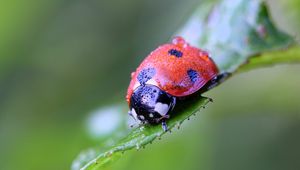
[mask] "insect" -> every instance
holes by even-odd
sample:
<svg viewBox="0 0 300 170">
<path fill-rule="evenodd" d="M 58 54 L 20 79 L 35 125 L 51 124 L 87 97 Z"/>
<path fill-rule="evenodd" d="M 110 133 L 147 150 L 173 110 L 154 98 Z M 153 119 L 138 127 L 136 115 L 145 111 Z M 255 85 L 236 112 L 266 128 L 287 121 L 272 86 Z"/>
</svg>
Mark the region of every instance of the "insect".
<svg viewBox="0 0 300 170">
<path fill-rule="evenodd" d="M 161 45 L 147 56 L 138 67 L 135 72 L 131 73 L 131 81 L 128 88 L 126 98 L 130 109 L 129 114 L 131 116 L 137 121 L 143 123 L 156 124 L 161 123 L 164 131 L 168 130 L 166 122 L 170 117 L 177 100 L 190 95 L 200 90 L 205 91 L 217 85 L 227 74 L 220 74 L 216 65 L 207 52 L 190 45 L 181 37 L 175 37 L 172 41 L 172 43 Z"/>
</svg>

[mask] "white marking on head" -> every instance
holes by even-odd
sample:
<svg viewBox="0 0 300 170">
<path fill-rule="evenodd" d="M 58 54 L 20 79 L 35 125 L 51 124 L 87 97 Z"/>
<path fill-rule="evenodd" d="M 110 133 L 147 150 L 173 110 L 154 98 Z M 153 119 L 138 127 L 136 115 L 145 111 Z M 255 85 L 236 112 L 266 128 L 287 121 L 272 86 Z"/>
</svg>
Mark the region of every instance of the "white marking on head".
<svg viewBox="0 0 300 170">
<path fill-rule="evenodd" d="M 152 85 L 157 86 L 158 86 L 158 84 L 153 78 L 149 80 L 144 84 Z"/>
<path fill-rule="evenodd" d="M 131 113 L 133 117 L 136 121 L 138 120 L 136 111 L 134 111 L 136 110 L 132 108 Z"/>
<path fill-rule="evenodd" d="M 153 118 L 155 116 L 151 113 L 150 112 L 149 117 Z"/>
<path fill-rule="evenodd" d="M 138 116 L 141 118 L 139 119 L 145 120 L 145 117 L 142 115 Z"/>
<path fill-rule="evenodd" d="M 145 84 L 158 86 L 158 83 L 152 78 L 153 79 L 148 80 Z M 140 86 L 141 86 L 140 82 L 138 81 L 136 81 L 133 87 L 133 91 L 134 90 Z"/>
<path fill-rule="evenodd" d="M 161 116 L 165 116 L 169 110 L 169 106 L 166 104 L 164 104 L 159 102 L 155 104 L 155 106 L 154 110 L 160 114 Z"/>
<path fill-rule="evenodd" d="M 133 87 L 133 91 L 134 90 L 140 86 L 141 85 L 137 80 Z"/>
</svg>

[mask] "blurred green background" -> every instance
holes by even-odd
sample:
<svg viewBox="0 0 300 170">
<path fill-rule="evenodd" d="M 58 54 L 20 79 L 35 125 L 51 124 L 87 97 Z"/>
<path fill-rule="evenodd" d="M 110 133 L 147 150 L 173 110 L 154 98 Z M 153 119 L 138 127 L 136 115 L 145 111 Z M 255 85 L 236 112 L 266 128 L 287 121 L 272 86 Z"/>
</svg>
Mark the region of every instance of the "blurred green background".
<svg viewBox="0 0 300 170">
<path fill-rule="evenodd" d="M 90 135 L 86 123 L 91 112 L 100 107 L 123 101 L 130 78 L 130 73 L 149 52 L 160 44 L 169 41 L 174 32 L 182 25 L 199 3 L 199 0 L 164 0 L 129 0 L 125 1 L 115 0 L 39 0 L 1 0 L 0 5 L 0 170 L 50 170 L 70 169 L 72 162 L 81 150 L 98 144 L 104 139 Z M 261 69 L 237 75 L 217 88 L 206 94 L 216 101 L 201 113 L 184 124 L 182 128 L 139 151 L 126 152 L 122 158 L 108 169 L 174 169 L 230 169 L 293 170 L 300 169 L 300 90 L 299 65 L 282 65 L 269 68 Z M 300 31 L 300 0 L 268 0 L 272 16 L 279 27 L 299 39 Z M 123 116 L 127 117 L 126 111 Z"/>
</svg>

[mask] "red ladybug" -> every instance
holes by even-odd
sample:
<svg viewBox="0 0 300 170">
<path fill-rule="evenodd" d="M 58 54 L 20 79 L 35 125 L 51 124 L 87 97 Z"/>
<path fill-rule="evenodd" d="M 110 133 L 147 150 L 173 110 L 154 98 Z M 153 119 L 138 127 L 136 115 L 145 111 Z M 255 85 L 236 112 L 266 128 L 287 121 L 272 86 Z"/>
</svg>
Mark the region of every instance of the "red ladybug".
<svg viewBox="0 0 300 170">
<path fill-rule="evenodd" d="M 221 79 L 217 76 L 219 72 L 217 67 L 213 61 L 205 51 L 189 45 L 182 37 L 177 37 L 169 44 L 165 44 L 159 47 L 150 54 L 131 75 L 131 81 L 128 89 L 126 98 L 130 108 L 129 114 L 136 120 L 138 120 L 144 123 L 156 124 L 162 122 L 163 129 L 167 132 L 166 120 L 170 118 L 170 114 L 176 103 L 176 99 L 193 94 L 203 88 L 210 88 L 216 84 L 217 80 Z"/>
</svg>

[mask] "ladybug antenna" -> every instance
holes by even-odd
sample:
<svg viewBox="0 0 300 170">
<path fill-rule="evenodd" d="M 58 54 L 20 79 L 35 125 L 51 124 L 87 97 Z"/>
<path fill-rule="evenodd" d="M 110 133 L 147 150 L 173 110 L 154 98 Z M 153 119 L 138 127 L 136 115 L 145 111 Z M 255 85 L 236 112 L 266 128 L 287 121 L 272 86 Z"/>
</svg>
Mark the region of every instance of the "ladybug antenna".
<svg viewBox="0 0 300 170">
<path fill-rule="evenodd" d="M 164 132 L 167 132 L 168 131 L 168 127 L 166 123 L 166 121 L 162 121 L 162 130 L 163 128 Z"/>
</svg>

